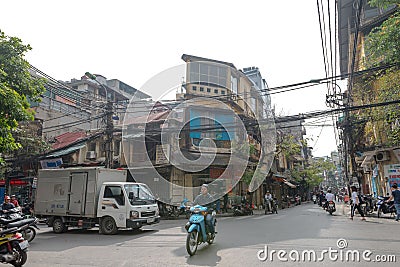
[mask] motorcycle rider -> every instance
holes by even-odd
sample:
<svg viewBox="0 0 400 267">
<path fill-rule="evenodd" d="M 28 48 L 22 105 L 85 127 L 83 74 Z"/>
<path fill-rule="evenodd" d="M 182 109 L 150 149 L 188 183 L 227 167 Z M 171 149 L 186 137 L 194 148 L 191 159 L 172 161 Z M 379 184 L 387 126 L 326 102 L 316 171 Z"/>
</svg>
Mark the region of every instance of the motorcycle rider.
<svg viewBox="0 0 400 267">
<path fill-rule="evenodd" d="M 332 192 L 331 194 L 331 189 L 329 189 L 328 188 L 327 193 L 325 196 L 326 200 L 324 209 L 325 208 L 327 208 L 330 201 L 332 201 L 334 205 L 335 208 L 335 201 L 334 203 L 335 196 Z"/>
<path fill-rule="evenodd" d="M 266 193 L 264 197 L 265 201 L 265 209 L 269 208 L 268 209 L 268 211 L 271 211 L 271 207 L 272 195 L 269 191 L 266 191 Z"/>
<path fill-rule="evenodd" d="M 197 196 L 193 202 L 193 205 L 199 205 L 208 207 L 209 211 L 206 216 L 206 224 L 209 228 L 211 233 L 214 233 L 213 217 L 212 216 L 210 213 L 210 209 L 212 205 L 213 199 L 211 195 L 211 194 L 208 193 L 208 186 L 207 184 L 203 184 L 201 187 L 201 191 L 199 195 Z"/>
<path fill-rule="evenodd" d="M 325 198 L 324 192 L 321 190 L 319 196 L 319 206 L 323 207 L 322 206 L 322 203 Z"/>
<path fill-rule="evenodd" d="M 9 196 L 5 196 L 4 201 L 4 203 L 2 205 L 2 210 L 5 214 L 6 213 L 10 210 L 15 208 L 14 204 L 9 201 L 11 200 Z"/>
<path fill-rule="evenodd" d="M 15 207 L 19 207 L 20 206 L 17 199 L 15 195 L 11 195 L 11 201 L 10 201 Z"/>
</svg>

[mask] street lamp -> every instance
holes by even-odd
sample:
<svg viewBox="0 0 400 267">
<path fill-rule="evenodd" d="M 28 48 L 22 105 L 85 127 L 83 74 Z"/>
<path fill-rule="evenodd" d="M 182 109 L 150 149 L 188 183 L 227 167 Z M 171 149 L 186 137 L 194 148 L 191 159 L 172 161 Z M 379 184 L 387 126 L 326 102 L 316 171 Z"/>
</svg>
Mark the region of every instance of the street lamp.
<svg viewBox="0 0 400 267">
<path fill-rule="evenodd" d="M 107 104 L 106 107 L 106 117 L 107 115 L 106 124 L 106 129 L 105 131 L 107 139 L 106 142 L 105 168 L 112 168 L 113 162 L 113 131 L 114 127 L 113 123 L 112 116 L 113 103 L 109 100 L 108 95 L 108 91 L 106 87 L 96 79 L 96 76 L 86 71 L 85 76 L 94 81 L 98 83 L 105 91 Z"/>
</svg>

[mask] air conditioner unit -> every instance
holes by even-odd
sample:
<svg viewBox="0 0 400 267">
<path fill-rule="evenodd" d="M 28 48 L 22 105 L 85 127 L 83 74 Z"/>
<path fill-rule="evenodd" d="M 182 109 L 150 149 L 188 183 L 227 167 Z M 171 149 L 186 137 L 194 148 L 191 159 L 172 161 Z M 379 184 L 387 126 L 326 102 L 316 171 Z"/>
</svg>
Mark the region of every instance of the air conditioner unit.
<svg viewBox="0 0 400 267">
<path fill-rule="evenodd" d="M 86 159 L 96 159 L 96 151 L 87 151 L 86 155 Z"/>
<path fill-rule="evenodd" d="M 390 157 L 388 151 L 380 151 L 382 152 L 378 152 L 376 155 L 376 160 L 377 162 L 386 161 L 390 159 Z"/>
</svg>

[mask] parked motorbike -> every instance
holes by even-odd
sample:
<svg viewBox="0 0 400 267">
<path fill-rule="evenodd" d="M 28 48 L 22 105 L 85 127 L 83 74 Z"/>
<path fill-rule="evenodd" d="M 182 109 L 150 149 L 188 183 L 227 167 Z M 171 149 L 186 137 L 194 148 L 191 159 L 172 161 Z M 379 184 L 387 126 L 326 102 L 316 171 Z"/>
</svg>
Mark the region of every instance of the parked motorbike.
<svg viewBox="0 0 400 267">
<path fill-rule="evenodd" d="M 362 208 L 365 215 L 371 214 L 374 210 L 374 206 L 375 206 L 374 200 L 372 196 L 373 195 L 363 195 L 362 197 L 361 195 L 362 201 Z"/>
<path fill-rule="evenodd" d="M 161 217 L 168 218 L 175 218 L 179 216 L 179 211 L 177 207 L 173 205 L 167 204 L 160 201 L 158 201 L 159 210 L 160 214 Z"/>
<path fill-rule="evenodd" d="M 215 215 L 215 211 L 212 212 L 213 219 L 212 222 L 214 226 L 214 233 L 211 233 L 209 227 L 206 227 L 206 217 L 208 213 L 208 208 L 198 205 L 190 208 L 191 214 L 189 222 L 184 226 L 188 233 L 186 241 L 186 249 L 189 255 L 192 256 L 196 253 L 199 244 L 206 242 L 209 244 L 213 243 L 215 239 L 215 233 L 216 235 L 215 228 L 216 222 Z"/>
<path fill-rule="evenodd" d="M 233 215 L 235 216 L 252 215 L 253 215 L 253 210 L 250 205 L 249 203 L 245 203 L 247 204 L 243 204 L 235 205 L 233 207 Z"/>
<path fill-rule="evenodd" d="M 336 210 L 335 203 L 333 201 L 329 201 L 326 208 L 326 211 L 329 212 L 330 215 L 333 215 L 333 212 L 337 211 Z"/>
<path fill-rule="evenodd" d="M 386 202 L 389 198 L 390 197 L 386 197 L 378 196 L 377 208 L 377 212 L 378 218 L 382 217 L 382 214 L 386 214 L 390 213 L 390 216 L 393 216 L 395 213 L 396 215 L 396 209 L 394 205 L 394 201 Z"/>
<path fill-rule="evenodd" d="M 15 228 L 13 227 L 21 228 L 21 234 L 23 235 L 24 239 L 30 242 L 35 238 L 36 234 L 36 229 L 39 230 L 38 225 L 37 227 L 38 219 L 34 217 L 30 218 L 23 217 L 20 212 L 19 209 L 16 208 L 5 211 L 2 211 L 2 215 L 0 217 L 0 228 L 4 229 Z"/>
<path fill-rule="evenodd" d="M 18 233 L 19 229 L 17 227 L 8 229 L 0 231 L 0 263 L 9 263 L 17 267 L 23 266 L 27 260 L 27 249 L 29 245 L 28 241 L 23 238 L 22 234 Z"/>
</svg>

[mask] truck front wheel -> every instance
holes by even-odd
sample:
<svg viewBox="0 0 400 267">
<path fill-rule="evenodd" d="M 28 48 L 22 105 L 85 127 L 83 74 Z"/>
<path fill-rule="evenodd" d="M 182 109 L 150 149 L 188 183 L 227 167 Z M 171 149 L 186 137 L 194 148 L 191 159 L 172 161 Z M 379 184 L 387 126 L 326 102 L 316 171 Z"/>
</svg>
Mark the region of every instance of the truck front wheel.
<svg viewBox="0 0 400 267">
<path fill-rule="evenodd" d="M 63 233 L 67 231 L 67 228 L 61 218 L 56 218 L 55 220 L 54 218 L 53 225 L 53 232 L 56 233 Z"/>
<path fill-rule="evenodd" d="M 109 235 L 113 235 L 117 233 L 118 231 L 117 225 L 112 217 L 107 216 L 107 217 L 102 218 L 100 221 L 100 229 L 102 234 Z"/>
</svg>

